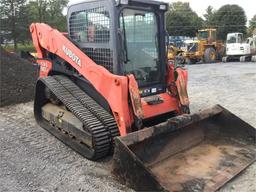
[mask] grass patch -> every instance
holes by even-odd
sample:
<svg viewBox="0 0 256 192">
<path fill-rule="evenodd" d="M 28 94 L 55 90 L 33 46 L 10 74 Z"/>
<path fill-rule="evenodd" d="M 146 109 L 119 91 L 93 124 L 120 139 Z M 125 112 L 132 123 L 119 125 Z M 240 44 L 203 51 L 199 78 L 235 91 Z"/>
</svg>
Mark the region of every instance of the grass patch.
<svg viewBox="0 0 256 192">
<path fill-rule="evenodd" d="M 14 48 L 14 45 L 9 45 L 11 44 L 6 45 L 2 45 L 2 46 L 5 50 L 10 52 L 14 52 L 18 53 L 18 55 L 21 51 L 36 52 L 34 47 L 32 43 L 28 44 L 24 44 L 26 45 L 20 44 L 17 45 L 17 49 L 15 52 Z"/>
</svg>

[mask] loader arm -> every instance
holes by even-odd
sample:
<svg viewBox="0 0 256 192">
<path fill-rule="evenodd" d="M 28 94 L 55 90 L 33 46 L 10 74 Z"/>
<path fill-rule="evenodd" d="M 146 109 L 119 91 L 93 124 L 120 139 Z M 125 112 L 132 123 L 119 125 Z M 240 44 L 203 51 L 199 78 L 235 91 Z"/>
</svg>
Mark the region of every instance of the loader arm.
<svg viewBox="0 0 256 192">
<path fill-rule="evenodd" d="M 178 90 L 178 96 L 172 96 L 167 92 L 158 94 L 158 97 L 142 98 L 140 97 L 139 92 L 138 85 L 135 79 L 128 76 L 120 76 L 113 74 L 103 67 L 97 64 L 60 32 L 43 23 L 32 23 L 30 29 L 34 45 L 38 53 L 38 62 L 41 66 L 40 71 L 40 77 L 47 77 L 52 69 L 53 63 L 47 59 L 47 51 L 58 56 L 72 66 L 82 76 L 88 80 L 98 93 L 102 95 L 108 103 L 111 109 L 120 131 L 120 135 L 123 136 L 133 131 L 131 129 L 135 119 L 141 120 L 146 119 L 153 118 L 158 115 L 165 114 L 172 112 L 179 114 L 185 112 L 180 108 L 184 105 L 184 93 L 180 94 L 182 90 L 186 92 L 186 81 L 183 84 L 175 82 Z M 176 69 L 174 69 L 167 74 L 168 81 L 175 81 L 173 75 Z M 183 68 L 178 73 L 179 77 L 178 82 L 182 79 L 187 80 L 182 72 Z M 188 106 L 189 102 L 186 93 L 185 94 L 187 101 L 185 104 Z M 134 95 L 137 95 L 137 102 L 134 101 Z M 128 105 L 130 100 L 133 105 Z M 138 103 L 138 105 L 134 105 L 134 103 Z"/>
<path fill-rule="evenodd" d="M 129 131 L 128 129 L 131 125 L 130 119 L 131 119 L 129 111 L 130 111 L 127 100 L 128 100 L 128 80 L 126 76 L 118 76 L 111 73 L 106 69 L 102 66 L 98 65 L 92 60 L 69 40 L 60 32 L 43 23 L 34 23 L 30 25 L 30 30 L 32 35 L 33 43 L 37 51 L 38 55 L 39 62 L 41 66 L 49 69 L 43 69 L 48 72 L 50 71 L 51 61 L 48 67 L 45 63 L 49 63 L 49 61 L 45 60 L 40 61 L 40 59 L 44 59 L 44 49 L 58 56 L 69 63 L 73 67 L 84 77 L 88 80 L 99 93 L 107 100 L 117 122 L 121 135 L 126 135 Z M 45 74 L 46 76 L 49 74 Z"/>
</svg>

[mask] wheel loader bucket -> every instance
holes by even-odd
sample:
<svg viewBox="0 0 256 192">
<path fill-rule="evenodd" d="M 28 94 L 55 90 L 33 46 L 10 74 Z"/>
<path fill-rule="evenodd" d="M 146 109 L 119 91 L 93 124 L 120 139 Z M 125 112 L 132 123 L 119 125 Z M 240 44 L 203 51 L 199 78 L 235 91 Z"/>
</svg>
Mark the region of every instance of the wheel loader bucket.
<svg viewBox="0 0 256 192">
<path fill-rule="evenodd" d="M 195 114 L 178 116 L 170 119 L 165 122 L 127 135 L 123 137 L 117 137 L 115 140 L 115 150 L 113 160 L 113 173 L 121 183 L 125 184 L 138 191 L 187 191 L 191 192 L 208 191 L 216 191 L 227 182 L 255 161 L 255 155 L 256 151 L 255 144 L 255 128 L 251 126 L 221 106 L 217 105 L 213 107 Z"/>
</svg>

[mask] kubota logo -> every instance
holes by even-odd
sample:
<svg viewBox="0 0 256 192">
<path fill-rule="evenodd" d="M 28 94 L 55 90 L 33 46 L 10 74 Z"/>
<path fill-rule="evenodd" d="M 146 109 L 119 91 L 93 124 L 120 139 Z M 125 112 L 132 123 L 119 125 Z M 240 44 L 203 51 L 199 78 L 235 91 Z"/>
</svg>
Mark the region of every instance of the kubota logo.
<svg viewBox="0 0 256 192">
<path fill-rule="evenodd" d="M 81 61 L 79 57 L 77 56 L 69 49 L 64 45 L 63 46 L 63 50 L 65 54 L 75 62 L 75 63 L 81 67 Z"/>
</svg>

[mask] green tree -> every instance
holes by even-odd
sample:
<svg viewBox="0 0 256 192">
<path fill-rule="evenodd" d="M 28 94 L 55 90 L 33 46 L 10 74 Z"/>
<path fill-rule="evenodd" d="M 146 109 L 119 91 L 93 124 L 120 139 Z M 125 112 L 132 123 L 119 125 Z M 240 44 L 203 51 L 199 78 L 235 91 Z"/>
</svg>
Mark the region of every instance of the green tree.
<svg viewBox="0 0 256 192">
<path fill-rule="evenodd" d="M 207 28 L 213 27 L 216 26 L 216 22 L 215 19 L 216 15 L 216 11 L 214 10 L 212 6 L 208 6 L 206 10 L 206 13 L 203 15 L 205 20 L 204 21 L 204 27 Z"/>
<path fill-rule="evenodd" d="M 27 19 L 26 8 L 25 3 L 26 5 L 26 0 L 2 0 L 1 3 L 0 14 L 1 12 L 1 34 L 2 38 L 9 40 L 13 40 L 14 44 L 14 48 L 16 51 L 18 42 L 22 40 L 22 36 L 23 38 L 25 33 L 26 33 L 27 29 L 25 29 L 24 21 L 28 20 Z"/>
<path fill-rule="evenodd" d="M 62 31 L 64 31 L 67 29 L 66 26 L 66 18 L 62 13 L 63 9 L 67 6 L 68 0 L 33 0 L 28 3 L 28 7 L 30 18 L 30 22 L 41 22 L 49 24 L 49 25 Z"/>
<path fill-rule="evenodd" d="M 68 0 L 50 0 L 49 3 L 49 19 L 47 23 L 61 31 L 65 31 L 67 30 L 67 26 L 66 15 L 65 17 L 62 13 L 63 9 L 67 6 Z"/>
<path fill-rule="evenodd" d="M 255 32 L 256 30 L 256 15 L 252 16 L 254 17 L 249 21 L 249 33 L 252 34 L 254 30 Z"/>
<path fill-rule="evenodd" d="M 236 32 L 246 33 L 246 24 L 247 20 L 245 12 L 242 7 L 241 7 L 237 5 L 223 5 L 219 10 L 218 9 L 214 15 L 214 19 L 216 24 L 216 27 L 218 31 L 218 37 L 223 40 L 227 38 L 226 37 L 227 33 Z"/>
<path fill-rule="evenodd" d="M 29 31 L 29 27 L 32 22 L 41 22 L 46 23 L 62 31 L 66 31 L 66 19 L 62 12 L 64 8 L 67 4 L 69 0 L 29 0 L 31 1 L 23 0 L 1 0 L 0 5 L 0 9 L 1 17 L 0 24 L 1 32 L 0 30 L 1 38 L 1 43 L 5 40 L 13 40 L 14 44 L 14 49 L 17 50 L 18 43 L 25 43 L 31 40 L 31 36 Z"/>
<path fill-rule="evenodd" d="M 47 9 L 49 5 L 48 6 L 48 1 L 44 0 L 32 0 L 34 1 L 29 1 L 29 3 L 27 5 L 31 21 L 34 21 L 42 23 L 42 22 L 46 22 L 48 17 L 48 13 Z"/>
<path fill-rule="evenodd" d="M 170 8 L 166 14 L 167 20 L 166 19 L 167 29 L 169 34 L 175 36 L 188 36 L 192 37 L 196 35 L 197 30 L 201 28 L 202 26 L 203 21 L 191 8 L 189 4 L 190 3 L 177 2 L 173 2 L 175 3 L 170 4 Z"/>
</svg>

